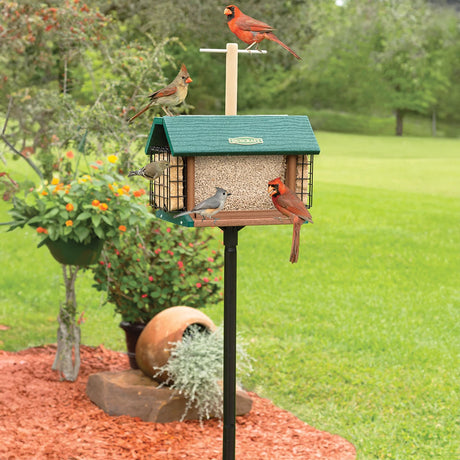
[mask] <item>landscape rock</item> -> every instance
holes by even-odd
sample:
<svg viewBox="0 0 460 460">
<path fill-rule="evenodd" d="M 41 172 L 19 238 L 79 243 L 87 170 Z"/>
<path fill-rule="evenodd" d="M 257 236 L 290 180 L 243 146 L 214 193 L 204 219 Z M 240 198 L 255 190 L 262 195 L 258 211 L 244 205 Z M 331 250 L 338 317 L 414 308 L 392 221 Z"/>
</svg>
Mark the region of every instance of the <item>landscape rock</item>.
<svg viewBox="0 0 460 460">
<path fill-rule="evenodd" d="M 118 372 L 103 372 L 89 375 L 86 392 L 91 401 L 107 413 L 114 416 L 125 415 L 136 417 L 148 422 L 165 423 L 181 420 L 185 411 L 187 400 L 166 386 L 161 387 L 159 383 L 147 376 L 140 370 L 130 369 Z M 244 415 L 250 411 L 252 406 L 252 400 L 245 391 L 237 388 L 236 401 L 236 415 Z M 192 408 L 187 413 L 184 420 L 193 420 L 198 419 L 197 409 Z"/>
</svg>

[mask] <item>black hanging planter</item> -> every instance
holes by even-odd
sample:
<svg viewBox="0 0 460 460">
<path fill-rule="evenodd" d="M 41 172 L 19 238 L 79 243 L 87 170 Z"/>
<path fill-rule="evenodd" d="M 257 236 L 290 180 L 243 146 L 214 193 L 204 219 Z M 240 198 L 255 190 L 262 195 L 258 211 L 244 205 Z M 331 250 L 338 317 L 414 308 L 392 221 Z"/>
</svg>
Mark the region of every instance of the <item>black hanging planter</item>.
<svg viewBox="0 0 460 460">
<path fill-rule="evenodd" d="M 137 342 L 140 335 L 144 329 L 146 325 L 142 323 L 133 323 L 122 321 L 119 325 L 125 332 L 127 351 L 129 362 L 131 369 L 139 369 L 138 364 L 137 366 L 135 351 Z"/>
</svg>

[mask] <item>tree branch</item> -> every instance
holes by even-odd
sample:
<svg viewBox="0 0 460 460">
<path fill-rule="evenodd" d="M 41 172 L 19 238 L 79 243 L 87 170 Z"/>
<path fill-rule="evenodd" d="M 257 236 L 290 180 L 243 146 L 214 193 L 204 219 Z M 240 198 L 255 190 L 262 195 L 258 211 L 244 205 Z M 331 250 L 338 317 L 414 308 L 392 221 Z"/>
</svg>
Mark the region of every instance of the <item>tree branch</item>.
<svg viewBox="0 0 460 460">
<path fill-rule="evenodd" d="M 44 178 L 42 173 L 33 161 L 21 154 L 6 138 L 5 133 L 10 114 L 13 98 L 10 98 L 5 120 L 4 125 L 2 131 L 0 135 L 0 139 L 8 146 L 13 153 L 19 156 L 26 161 L 37 174 L 42 182 Z"/>
</svg>

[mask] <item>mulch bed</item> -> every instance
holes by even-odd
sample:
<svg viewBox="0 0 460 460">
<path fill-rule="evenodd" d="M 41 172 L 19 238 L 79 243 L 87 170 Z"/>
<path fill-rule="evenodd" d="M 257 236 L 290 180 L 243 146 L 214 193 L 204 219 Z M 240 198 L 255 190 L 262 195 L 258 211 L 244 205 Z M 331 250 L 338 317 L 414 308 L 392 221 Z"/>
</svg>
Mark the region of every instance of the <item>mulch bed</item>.
<svg viewBox="0 0 460 460">
<path fill-rule="evenodd" d="M 136 459 L 168 460 L 191 459 L 207 460 L 222 458 L 222 424 L 219 420 L 174 422 L 165 424 L 149 423 L 127 416 L 112 417 L 106 414 L 89 400 L 85 392 L 88 376 L 93 373 L 108 371 L 119 371 L 128 368 L 128 361 L 125 354 L 107 350 L 102 346 L 95 348 L 81 346 L 82 362 L 77 382 L 60 381 L 57 373 L 50 369 L 57 349 L 52 345 L 15 352 L 0 351 L 0 459 L 57 459 L 61 460 Z M 356 453 L 353 445 L 339 436 L 317 430 L 303 422 L 290 413 L 275 406 L 270 401 L 251 394 L 254 401 L 251 413 L 237 418 L 236 433 L 236 460 L 285 460 L 294 459 L 311 460 L 315 459 L 344 460 L 355 459 Z"/>
</svg>

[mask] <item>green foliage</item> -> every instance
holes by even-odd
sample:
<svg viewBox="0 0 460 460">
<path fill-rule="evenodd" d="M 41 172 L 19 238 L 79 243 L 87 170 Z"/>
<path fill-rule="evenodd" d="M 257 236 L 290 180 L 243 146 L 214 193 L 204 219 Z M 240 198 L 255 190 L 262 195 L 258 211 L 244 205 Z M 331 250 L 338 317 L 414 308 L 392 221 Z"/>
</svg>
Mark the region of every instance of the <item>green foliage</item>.
<svg viewBox="0 0 460 460">
<path fill-rule="evenodd" d="M 28 193 L 24 200 L 16 196 L 13 200 L 13 207 L 9 212 L 13 219 L 10 225 L 10 230 L 27 225 L 35 228 L 37 232 L 43 236 L 42 242 L 46 240 L 74 241 L 86 244 L 97 238 L 104 240 L 111 239 L 115 245 L 121 233 L 147 220 L 151 217 L 145 206 L 140 203 L 138 198 L 145 194 L 144 190 L 131 193 L 128 185 L 122 186 L 123 178 L 115 172 L 112 163 L 117 162 L 117 156 L 111 155 L 105 165 L 102 161 L 91 165 L 94 169 L 93 175 L 83 174 L 74 179 L 69 180 L 69 174 L 62 182 L 58 177 L 54 177 L 51 184 L 44 184 Z"/>
<path fill-rule="evenodd" d="M 171 344 L 171 354 L 169 360 L 164 366 L 155 369 L 159 374 L 164 372 L 168 374 L 167 384 L 174 390 L 186 398 L 187 404 L 182 419 L 184 419 L 190 409 L 196 408 L 200 420 L 216 417 L 222 418 L 223 412 L 221 383 L 223 376 L 223 351 L 224 347 L 222 330 L 218 328 L 215 332 L 204 331 L 197 325 L 192 325 L 185 332 L 182 340 Z M 252 368 L 249 356 L 245 352 L 243 346 L 238 344 L 238 370 L 248 375 Z"/>
<path fill-rule="evenodd" d="M 120 240 L 106 242 L 101 263 L 91 267 L 95 282 L 94 287 L 98 290 L 107 293 L 107 302 L 111 302 L 124 321 L 136 323 L 146 323 L 157 313 L 166 308 L 176 305 L 186 305 L 197 308 L 220 300 L 222 288 L 222 253 L 216 250 L 217 245 L 213 236 L 202 229 L 185 229 L 179 226 L 170 226 L 166 223 L 156 219 L 146 220 L 137 224 L 136 231 L 126 232 Z"/>
</svg>

